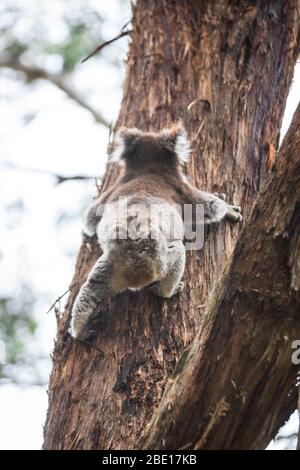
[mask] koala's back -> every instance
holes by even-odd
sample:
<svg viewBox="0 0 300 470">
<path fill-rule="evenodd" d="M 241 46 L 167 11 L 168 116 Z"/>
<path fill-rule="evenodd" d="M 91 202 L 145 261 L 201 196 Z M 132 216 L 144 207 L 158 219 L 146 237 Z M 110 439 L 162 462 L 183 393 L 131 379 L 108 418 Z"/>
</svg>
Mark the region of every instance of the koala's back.
<svg viewBox="0 0 300 470">
<path fill-rule="evenodd" d="M 99 242 L 104 254 L 114 266 L 117 274 L 114 278 L 118 285 L 118 290 L 123 282 L 124 287 L 140 288 L 165 276 L 170 260 L 170 248 L 174 240 L 182 240 L 184 233 L 182 219 L 180 213 L 163 199 L 137 191 L 134 195 L 129 196 L 127 191 L 126 196 L 112 197 L 112 202 L 107 202 L 102 218 L 97 228 L 97 234 Z"/>
<path fill-rule="evenodd" d="M 126 174 L 120 178 L 119 183 L 107 200 L 107 202 L 113 202 L 120 198 L 128 196 L 134 196 L 141 199 L 148 197 L 158 198 L 165 202 L 172 204 L 182 204 L 182 200 L 180 197 L 180 193 L 178 190 L 182 184 L 178 175 L 161 174 L 158 172 L 141 175 L 137 172 L 132 174 Z"/>
<path fill-rule="evenodd" d="M 176 151 L 176 143 L 179 136 L 168 133 L 157 134 L 143 133 L 137 130 L 123 131 L 119 134 L 120 140 L 118 147 L 121 175 L 112 188 L 102 195 L 93 205 L 87 216 L 86 233 L 93 235 L 96 231 L 104 258 L 114 271 L 113 279 L 115 291 L 120 291 L 125 287 L 140 288 L 162 279 L 173 269 L 176 256 L 182 256 L 184 231 L 182 218 L 183 188 L 183 181 L 180 158 Z"/>
</svg>

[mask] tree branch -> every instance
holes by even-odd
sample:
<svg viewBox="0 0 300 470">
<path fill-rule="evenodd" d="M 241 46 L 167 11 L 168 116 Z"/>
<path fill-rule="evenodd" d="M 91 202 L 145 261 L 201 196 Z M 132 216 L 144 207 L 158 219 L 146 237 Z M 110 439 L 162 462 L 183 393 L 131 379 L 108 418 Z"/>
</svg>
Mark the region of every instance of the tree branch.
<svg viewBox="0 0 300 470">
<path fill-rule="evenodd" d="M 86 57 L 80 62 L 83 63 L 85 62 L 98 53 L 105 47 L 116 41 L 125 36 L 129 35 L 132 31 L 133 30 L 125 30 L 127 31 L 122 31 L 115 37 L 107 41 L 106 41 L 98 46 Z"/>
<path fill-rule="evenodd" d="M 105 118 L 99 111 L 95 109 L 81 96 L 79 92 L 74 89 L 66 80 L 62 75 L 52 74 L 41 68 L 33 66 L 29 66 L 24 64 L 19 61 L 8 59 L 0 58 L 0 68 L 8 68 L 16 71 L 21 72 L 26 75 L 27 79 L 31 81 L 41 79 L 48 81 L 57 87 L 62 91 L 70 98 L 79 105 L 91 113 L 97 123 L 99 123 L 109 128 L 109 122 Z"/>
<path fill-rule="evenodd" d="M 17 165 L 11 162 L 4 161 L 2 166 L 5 166 L 11 169 L 17 169 L 15 170 L 30 172 L 43 174 L 55 178 L 56 180 L 55 184 L 58 185 L 68 181 L 79 181 L 90 180 L 92 179 L 97 180 L 97 177 L 95 176 L 81 175 L 77 175 L 67 176 L 41 169 L 20 167 Z"/>
<path fill-rule="evenodd" d="M 46 313 L 48 314 L 66 294 L 70 292 L 70 291 L 73 286 L 71 285 L 66 291 L 57 298 L 56 299 L 51 305 L 47 311 Z"/>
<path fill-rule="evenodd" d="M 300 103 L 277 159 L 253 209 L 250 219 L 241 234 L 231 259 L 211 295 L 205 314 L 205 320 L 192 345 L 179 360 L 163 396 L 160 406 L 146 429 L 139 446 L 148 449 L 177 449 L 186 446 L 196 449 L 220 449 L 224 448 L 247 449 L 265 448 L 297 405 L 297 390 L 295 385 L 297 369 L 291 360 L 293 340 L 300 338 L 299 297 L 300 281 Z M 218 388 L 215 387 L 214 377 L 218 377 Z"/>
</svg>

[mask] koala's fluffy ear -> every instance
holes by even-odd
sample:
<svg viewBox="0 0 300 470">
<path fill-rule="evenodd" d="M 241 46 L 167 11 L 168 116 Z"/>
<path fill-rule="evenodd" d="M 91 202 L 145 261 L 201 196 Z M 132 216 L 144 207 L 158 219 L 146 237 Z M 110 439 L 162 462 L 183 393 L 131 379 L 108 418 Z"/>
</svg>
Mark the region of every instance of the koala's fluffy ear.
<svg viewBox="0 0 300 470">
<path fill-rule="evenodd" d="M 168 129 L 164 129 L 162 132 L 163 137 L 166 142 L 166 146 L 171 150 L 174 151 L 177 156 L 179 163 L 184 164 L 188 161 L 190 154 L 191 150 L 190 145 L 190 141 L 188 140 L 187 133 L 185 129 L 182 124 L 183 123 L 179 123 Z"/>
<path fill-rule="evenodd" d="M 122 163 L 122 158 L 124 158 L 128 152 L 133 151 L 134 147 L 142 133 L 139 129 L 135 128 L 131 128 L 121 127 L 117 132 L 114 139 L 114 149 L 110 161 L 115 162 Z"/>
</svg>

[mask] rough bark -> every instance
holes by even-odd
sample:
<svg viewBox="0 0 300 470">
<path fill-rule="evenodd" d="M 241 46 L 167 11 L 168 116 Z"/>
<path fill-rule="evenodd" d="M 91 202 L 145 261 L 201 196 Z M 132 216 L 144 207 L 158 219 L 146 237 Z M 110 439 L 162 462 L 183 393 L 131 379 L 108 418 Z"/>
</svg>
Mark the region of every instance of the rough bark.
<svg viewBox="0 0 300 470">
<path fill-rule="evenodd" d="M 230 261 L 211 294 L 203 325 L 191 347 L 179 361 L 166 389 L 162 402 L 140 445 L 149 448 L 178 448 L 187 445 L 192 448 L 211 449 L 225 448 L 252 449 L 264 448 L 282 423 L 297 406 L 297 389 L 296 384 L 298 367 L 292 363 L 292 345 L 300 336 L 300 152 L 300 104 L 276 162 L 253 209 L 251 216 L 240 236 Z M 216 377 L 222 379 L 215 382 Z"/>
<path fill-rule="evenodd" d="M 241 205 L 245 216 L 249 213 L 255 197 L 265 175 L 271 148 L 277 148 L 282 115 L 298 52 L 299 34 L 299 1 L 257 2 L 247 1 L 139 0 L 134 10 L 132 41 L 128 57 L 123 100 L 117 125 L 135 126 L 147 130 L 157 130 L 181 118 L 192 141 L 193 153 L 187 172 L 192 182 L 202 189 L 226 193 L 231 201 Z M 167 380 L 170 376 L 182 351 L 191 343 L 204 320 L 203 311 L 212 284 L 218 277 L 233 248 L 238 235 L 238 228 L 224 223 L 209 230 L 203 251 L 189 254 L 185 277 L 186 287 L 181 296 L 166 301 L 160 300 L 146 292 L 122 294 L 113 301 L 109 312 L 103 318 L 102 328 L 94 345 L 105 353 L 104 360 L 95 349 L 73 342 L 67 333 L 72 303 L 100 251 L 96 243 L 84 240 L 78 257 L 72 290 L 65 313 L 58 320 L 58 332 L 53 359 L 54 363 L 49 388 L 49 406 L 46 423 L 44 448 L 50 449 L 133 448 L 160 401 Z M 211 368 L 211 374 L 206 375 L 203 388 L 214 382 L 216 391 L 222 389 L 224 369 L 220 371 L 218 358 L 210 355 L 207 367 Z M 225 338 L 218 336 L 214 339 L 235 354 L 229 345 L 239 341 L 234 335 L 243 332 L 229 329 Z M 116 169 L 109 163 L 102 190 L 106 189 L 116 177 Z M 270 332 L 262 329 L 253 347 L 268 340 Z M 204 401 L 201 406 L 203 417 L 211 412 Z M 218 445 L 225 448 L 227 440 L 225 432 Z M 242 261 L 246 264 L 254 262 L 251 258 Z M 279 320 L 275 315 L 274 328 Z M 255 370 L 262 378 L 262 371 Z M 250 412 L 257 412 L 254 405 Z"/>
</svg>

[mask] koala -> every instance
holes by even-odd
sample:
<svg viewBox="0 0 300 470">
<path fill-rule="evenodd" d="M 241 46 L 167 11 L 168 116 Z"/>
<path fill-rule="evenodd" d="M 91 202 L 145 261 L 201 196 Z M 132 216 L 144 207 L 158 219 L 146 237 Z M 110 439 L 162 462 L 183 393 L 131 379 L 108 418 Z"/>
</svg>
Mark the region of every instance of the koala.
<svg viewBox="0 0 300 470">
<path fill-rule="evenodd" d="M 70 332 L 73 337 L 82 340 L 90 339 L 96 332 L 92 326 L 106 300 L 127 289 L 139 290 L 147 287 L 155 295 L 164 298 L 169 298 L 183 290 L 182 278 L 185 267 L 184 224 L 181 207 L 185 204 L 202 204 L 204 208 L 204 225 L 218 222 L 225 218 L 233 222 L 238 222 L 242 220 L 240 207 L 228 204 L 223 197 L 199 190 L 190 183 L 184 174 L 184 167 L 190 152 L 190 145 L 185 131 L 180 124 L 157 133 L 143 132 L 138 129 L 121 128 L 116 135 L 114 152 L 110 161 L 117 161 L 121 166 L 121 173 L 114 185 L 95 200 L 86 214 L 85 233 L 90 237 L 97 235 L 103 254 L 96 262 L 87 279 L 80 289 L 73 305 Z"/>
</svg>

